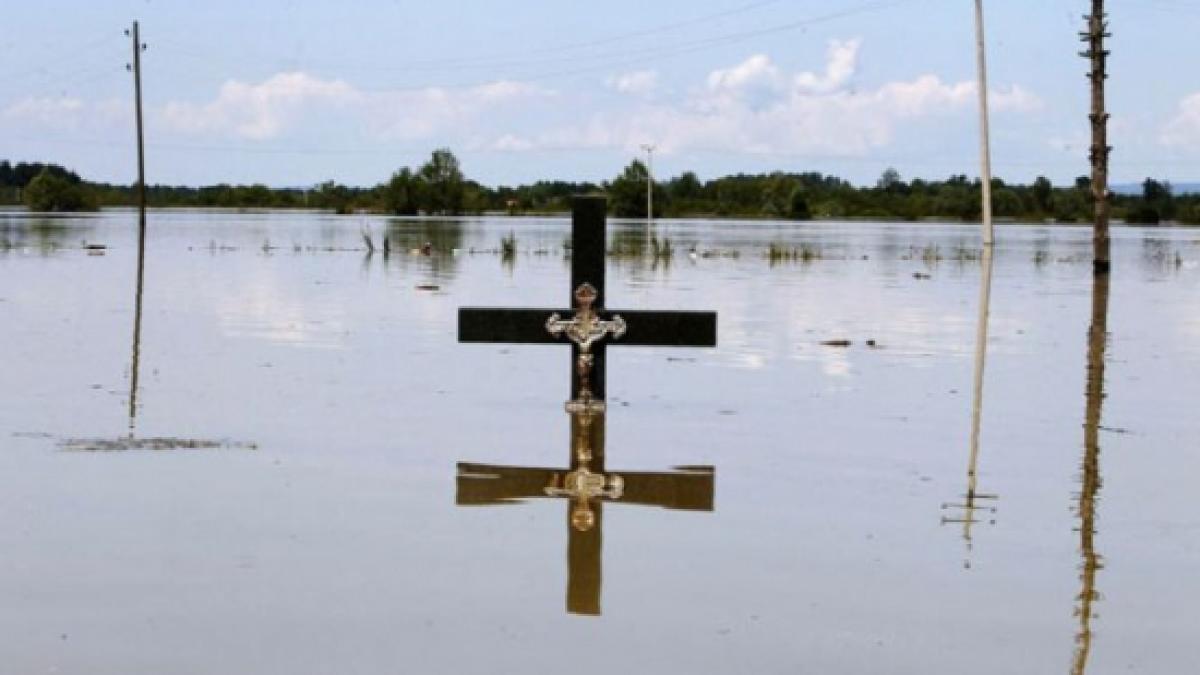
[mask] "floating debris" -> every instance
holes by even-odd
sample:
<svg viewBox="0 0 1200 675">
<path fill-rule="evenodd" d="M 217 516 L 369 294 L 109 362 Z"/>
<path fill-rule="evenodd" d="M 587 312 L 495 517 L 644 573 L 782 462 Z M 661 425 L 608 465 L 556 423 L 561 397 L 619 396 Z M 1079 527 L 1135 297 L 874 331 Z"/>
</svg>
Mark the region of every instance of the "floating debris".
<svg viewBox="0 0 1200 675">
<path fill-rule="evenodd" d="M 928 280 L 932 278 L 932 274 L 921 272 L 913 272 L 913 279 L 924 280 Z"/>
<path fill-rule="evenodd" d="M 416 287 L 417 290 L 426 291 L 436 291 L 440 290 L 440 286 L 436 284 L 418 284 Z"/>
<path fill-rule="evenodd" d="M 852 345 L 852 341 L 848 339 L 833 339 L 822 341 L 820 344 L 824 346 L 839 347 L 848 347 Z"/>
<path fill-rule="evenodd" d="M 63 439 L 59 444 L 60 450 L 72 452 L 116 452 L 140 450 L 153 451 L 212 449 L 257 450 L 257 444 L 218 440 L 189 439 L 169 437 L 151 437 L 147 438 L 126 437 L 113 439 Z"/>
</svg>

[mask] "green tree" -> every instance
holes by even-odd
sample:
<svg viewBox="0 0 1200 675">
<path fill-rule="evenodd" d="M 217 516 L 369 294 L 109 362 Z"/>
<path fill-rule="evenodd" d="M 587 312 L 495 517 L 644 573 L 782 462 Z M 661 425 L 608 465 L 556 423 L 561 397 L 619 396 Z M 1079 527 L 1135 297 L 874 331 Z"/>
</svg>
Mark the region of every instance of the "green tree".
<svg viewBox="0 0 1200 675">
<path fill-rule="evenodd" d="M 877 187 L 885 192 L 891 193 L 896 192 L 904 192 L 906 187 L 899 172 L 894 168 L 888 167 L 881 175 L 877 182 Z"/>
<path fill-rule="evenodd" d="M 429 161 L 420 168 L 419 175 L 425 186 L 423 205 L 428 213 L 456 215 L 462 212 L 464 200 L 464 177 L 457 159 L 449 149 L 443 148 L 434 151 Z"/>
<path fill-rule="evenodd" d="M 353 211 L 352 202 L 353 197 L 350 190 L 347 186 L 339 184 L 331 179 L 319 185 L 311 198 L 312 204 L 318 208 L 331 209 L 340 214 L 346 214 Z M 232 197 L 236 200 L 241 198 L 236 189 Z"/>
<path fill-rule="evenodd" d="M 676 201 L 694 200 L 702 198 L 703 186 L 694 172 L 687 171 L 669 182 L 668 188 L 668 192 L 671 198 Z"/>
<path fill-rule="evenodd" d="M 795 179 L 781 173 L 775 173 L 769 177 L 762 189 L 762 202 L 760 210 L 763 214 L 776 217 L 788 217 L 791 210 L 791 201 L 793 194 L 800 186 Z"/>
<path fill-rule="evenodd" d="M 411 169 L 404 167 L 393 175 L 384 189 L 384 204 L 387 211 L 400 215 L 418 215 L 422 201 L 425 183 L 412 173 Z"/>
<path fill-rule="evenodd" d="M 24 194 L 25 201 L 30 210 L 41 212 L 95 210 L 95 199 L 88 188 L 63 176 L 44 168 L 26 186 Z"/>
<path fill-rule="evenodd" d="M 617 217 L 634 218 L 646 218 L 646 195 L 648 172 L 645 164 L 635 158 L 608 186 L 609 203 L 611 212 Z M 660 212 L 661 206 L 660 192 L 655 185 L 655 206 L 656 214 Z"/>
<path fill-rule="evenodd" d="M 1052 203 L 1053 187 L 1049 179 L 1043 176 L 1038 176 L 1032 185 L 1031 189 L 1034 205 L 1037 210 L 1043 213 L 1049 213 L 1052 208 Z"/>
<path fill-rule="evenodd" d="M 795 220 L 809 220 L 812 218 L 807 199 L 805 189 L 798 185 L 791 193 L 789 201 L 788 217 Z"/>
<path fill-rule="evenodd" d="M 993 212 L 996 217 L 1014 217 L 1020 215 L 1022 207 L 1021 200 L 1015 191 L 1006 187 L 997 190 L 993 192 L 992 199 Z"/>
</svg>

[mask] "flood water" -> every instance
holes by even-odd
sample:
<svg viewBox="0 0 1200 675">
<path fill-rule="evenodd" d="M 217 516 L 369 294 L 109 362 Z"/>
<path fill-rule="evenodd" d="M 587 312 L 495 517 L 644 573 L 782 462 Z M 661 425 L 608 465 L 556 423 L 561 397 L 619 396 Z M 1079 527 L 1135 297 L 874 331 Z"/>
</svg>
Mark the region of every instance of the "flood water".
<svg viewBox="0 0 1200 675">
<path fill-rule="evenodd" d="M 0 671 L 7 673 L 504 673 L 533 669 L 582 673 L 1185 673 L 1194 669 L 1200 598 L 1200 521 L 1194 489 L 1200 463 L 1200 230 L 1115 228 L 1109 288 L 1094 288 L 1087 227 L 1002 224 L 995 250 L 974 491 L 969 486 L 977 322 L 984 267 L 972 225 L 673 221 L 655 227 L 675 255 L 648 255 L 642 223 L 609 222 L 608 308 L 718 311 L 718 348 L 610 348 L 602 470 L 625 478 L 625 496 L 597 501 L 591 530 L 576 529 L 571 500 L 545 494 L 571 467 L 574 423 L 563 409 L 571 367 L 566 346 L 457 344 L 459 306 L 562 307 L 569 296 L 568 219 L 403 220 L 308 213 L 151 212 L 138 329 L 136 215 L 130 212 L 51 218 L 0 211 Z M 392 249 L 366 254 L 363 230 Z M 511 232 L 516 254 L 499 252 Z"/>
</svg>

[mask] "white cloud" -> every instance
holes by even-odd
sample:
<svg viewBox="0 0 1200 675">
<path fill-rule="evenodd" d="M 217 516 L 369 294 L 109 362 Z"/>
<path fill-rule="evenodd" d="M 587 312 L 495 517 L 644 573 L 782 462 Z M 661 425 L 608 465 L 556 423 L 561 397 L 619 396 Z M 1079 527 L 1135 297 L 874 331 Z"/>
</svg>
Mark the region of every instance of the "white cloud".
<svg viewBox="0 0 1200 675">
<path fill-rule="evenodd" d="M 657 87 L 658 81 L 658 73 L 653 70 L 642 70 L 609 77 L 606 81 L 607 86 L 621 93 L 640 95 L 649 93 Z"/>
<path fill-rule="evenodd" d="M 1169 147 L 1186 148 L 1200 148 L 1200 93 L 1196 93 L 1186 97 L 1180 101 L 1175 116 L 1166 124 L 1159 138 L 1161 144 Z"/>
<path fill-rule="evenodd" d="M 860 38 L 846 41 L 832 40 L 829 44 L 827 50 L 827 63 L 824 75 L 819 75 L 809 72 L 802 72 L 795 77 L 795 84 L 799 89 L 816 92 L 828 92 L 843 86 L 856 73 L 858 53 L 861 44 Z"/>
<path fill-rule="evenodd" d="M 520 151 L 533 149 L 534 145 L 529 139 L 510 133 L 502 135 L 488 146 L 491 149 L 502 151 Z"/>
<path fill-rule="evenodd" d="M 169 102 L 163 110 L 163 119 L 169 127 L 186 132 L 229 131 L 247 139 L 262 140 L 277 136 L 288 121 L 304 109 L 316 104 L 348 105 L 360 101 L 362 95 L 349 85 L 339 80 L 324 81 L 302 72 L 279 73 L 259 84 L 248 84 L 237 81 L 225 82 L 214 101 L 200 105 L 178 102 Z"/>
<path fill-rule="evenodd" d="M 0 116 L 7 120 L 29 122 L 60 127 L 76 127 L 81 119 L 85 106 L 81 99 L 70 97 L 25 97 L 0 110 Z"/>
<path fill-rule="evenodd" d="M 736 92 L 749 89 L 777 89 L 781 83 L 780 71 L 765 54 L 758 54 L 750 57 L 741 63 L 726 69 L 718 69 L 711 72 L 707 79 L 708 88 L 715 92 Z"/>
<path fill-rule="evenodd" d="M 225 133 L 252 140 L 265 140 L 278 137 L 301 124 L 304 119 L 332 112 L 339 115 L 339 123 L 365 129 L 371 137 L 381 140 L 408 140 L 428 137 L 437 131 L 473 118 L 492 108 L 550 93 L 532 84 L 503 80 L 463 89 L 427 88 L 412 90 L 361 90 L 341 80 L 324 80 L 303 72 L 279 73 L 255 85 L 231 80 L 221 87 L 215 99 L 206 103 L 170 102 L 162 110 L 162 120 L 171 129 L 188 133 Z"/>
<path fill-rule="evenodd" d="M 973 81 L 947 82 L 935 75 L 926 74 L 869 89 L 849 87 L 857 69 L 860 40 L 831 41 L 823 71 L 788 74 L 765 54 L 756 54 L 732 66 L 711 71 L 705 80 L 705 86 L 677 104 L 644 105 L 632 115 L 629 111 L 595 113 L 587 121 L 520 139 L 519 148 L 607 147 L 634 150 L 648 138 L 655 139 L 662 151 L 707 150 L 758 153 L 817 153 L 834 156 L 860 156 L 891 143 L 900 125 L 974 111 L 978 87 Z M 1026 113 L 1039 109 L 1042 101 L 1033 93 L 1014 85 L 991 92 L 990 103 L 994 111 Z M 513 149 L 519 146 L 510 139 L 506 143 Z"/>
</svg>

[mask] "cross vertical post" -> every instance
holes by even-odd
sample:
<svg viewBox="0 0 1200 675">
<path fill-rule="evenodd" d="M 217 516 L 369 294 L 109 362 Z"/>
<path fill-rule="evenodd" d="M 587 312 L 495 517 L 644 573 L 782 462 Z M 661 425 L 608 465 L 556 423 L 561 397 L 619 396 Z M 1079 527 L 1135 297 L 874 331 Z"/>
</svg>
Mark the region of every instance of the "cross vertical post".
<svg viewBox="0 0 1200 675">
<path fill-rule="evenodd" d="M 585 284 L 590 284 L 596 290 L 596 298 L 593 304 L 596 308 L 605 307 L 605 289 L 607 241 L 606 222 L 607 199 L 602 196 L 576 196 L 572 203 L 572 232 L 571 283 L 567 299 L 569 307 L 576 307 L 575 291 Z M 600 341 L 591 346 L 592 362 L 590 376 L 590 386 L 593 397 L 600 402 L 606 400 L 606 356 L 605 341 Z M 581 373 L 578 368 L 571 368 L 570 398 L 574 399 L 580 390 Z M 572 364 L 577 363 L 580 355 L 580 345 L 571 343 Z"/>
<path fill-rule="evenodd" d="M 572 200 L 571 283 L 568 309 L 492 308 L 463 307 L 459 309 L 458 340 L 467 343 L 572 344 L 570 403 L 592 404 L 599 411 L 606 397 L 606 346 L 715 347 L 717 342 L 717 316 L 715 312 L 692 311 L 609 310 L 606 306 L 607 295 L 605 286 L 607 198 L 600 196 L 578 196 Z"/>
</svg>

